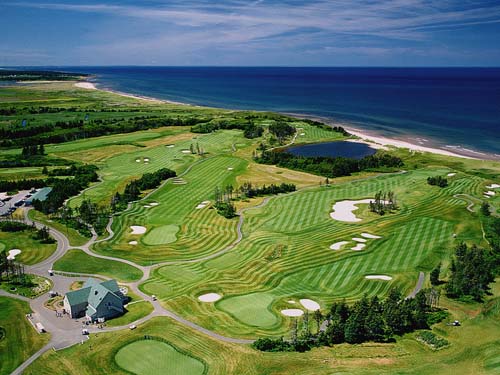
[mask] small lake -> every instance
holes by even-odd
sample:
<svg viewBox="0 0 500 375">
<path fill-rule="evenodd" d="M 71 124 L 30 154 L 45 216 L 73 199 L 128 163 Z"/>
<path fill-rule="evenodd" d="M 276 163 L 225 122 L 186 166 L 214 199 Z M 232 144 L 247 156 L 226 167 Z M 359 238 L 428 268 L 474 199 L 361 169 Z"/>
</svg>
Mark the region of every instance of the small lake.
<svg viewBox="0 0 500 375">
<path fill-rule="evenodd" d="M 293 146 L 286 149 L 286 151 L 296 156 L 313 157 L 319 156 L 328 157 L 342 157 L 360 159 L 366 156 L 373 155 L 377 150 L 364 143 L 351 142 L 345 141 L 336 141 L 334 142 L 330 142 Z"/>
</svg>

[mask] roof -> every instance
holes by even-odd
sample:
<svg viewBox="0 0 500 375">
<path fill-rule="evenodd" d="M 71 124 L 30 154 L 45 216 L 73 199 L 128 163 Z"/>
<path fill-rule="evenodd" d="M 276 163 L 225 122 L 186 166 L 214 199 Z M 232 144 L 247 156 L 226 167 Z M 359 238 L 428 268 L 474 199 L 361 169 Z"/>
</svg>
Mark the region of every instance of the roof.
<svg viewBox="0 0 500 375">
<path fill-rule="evenodd" d="M 69 304 L 72 306 L 78 305 L 84 303 L 88 303 L 89 307 L 95 310 L 100 303 L 106 296 L 107 294 L 111 294 L 115 297 L 121 299 L 121 294 L 117 282 L 114 280 L 110 280 L 102 282 L 92 278 L 89 278 L 84 284 L 82 289 L 69 292 L 66 294 Z"/>
<path fill-rule="evenodd" d="M 46 201 L 48 194 L 52 191 L 52 187 L 44 187 L 39 190 L 34 194 L 26 201 L 31 202 L 34 200 Z"/>
</svg>

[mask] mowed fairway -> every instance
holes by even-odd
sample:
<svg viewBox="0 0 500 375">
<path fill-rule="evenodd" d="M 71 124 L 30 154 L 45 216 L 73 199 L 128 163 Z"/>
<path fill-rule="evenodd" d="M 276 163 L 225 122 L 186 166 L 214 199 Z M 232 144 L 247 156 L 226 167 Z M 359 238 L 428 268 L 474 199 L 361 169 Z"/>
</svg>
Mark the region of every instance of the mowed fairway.
<svg viewBox="0 0 500 375">
<path fill-rule="evenodd" d="M 445 189 L 431 187 L 425 182 L 428 175 L 445 174 L 446 170 L 426 169 L 398 174 L 386 175 L 361 181 L 342 184 L 330 187 L 308 189 L 291 194 L 273 197 L 264 207 L 246 211 L 243 229 L 244 239 L 231 251 L 214 259 L 195 263 L 163 266 L 153 272 L 150 279 L 141 286 L 145 292 L 159 296 L 166 307 L 192 319 L 203 326 L 225 334 L 241 337 L 253 337 L 257 334 L 287 334 L 291 320 L 280 313 L 281 309 L 302 308 L 287 301 L 308 298 L 318 302 L 324 310 L 332 301 L 345 298 L 350 301 L 358 299 L 364 294 L 384 296 L 392 287 L 399 287 L 407 294 L 415 287 L 419 271 L 428 271 L 441 259 L 444 250 L 460 240 L 481 241 L 480 229 L 470 219 L 464 202 L 452 198 L 457 191 L 472 193 L 481 179 L 458 179 Z M 401 208 L 395 213 L 382 216 L 365 212 L 363 221 L 356 223 L 338 222 L 330 217 L 333 203 L 340 200 L 370 198 L 379 190 L 394 190 Z M 369 233 L 382 238 L 366 240 L 366 247 L 360 251 L 351 250 L 361 233 Z M 201 303 L 196 296 L 210 292 L 219 293 L 224 297 L 216 303 Z M 338 251 L 331 250 L 330 245 L 339 241 L 348 241 L 349 245 Z M 366 279 L 370 275 L 390 276 L 390 280 Z M 470 225 L 458 224 L 469 221 Z"/>
<path fill-rule="evenodd" d="M 124 369 L 138 375 L 155 375 L 159 374 L 180 375 L 186 374 L 195 375 L 201 375 L 205 373 L 205 366 L 201 361 L 180 352 L 170 345 L 164 342 L 154 340 L 141 340 L 130 343 L 119 350 L 115 356 L 116 363 Z"/>
<path fill-rule="evenodd" d="M 183 184 L 177 184 L 172 180 L 149 196 L 146 200 L 134 204 L 131 210 L 127 211 L 114 221 L 113 229 L 116 234 L 112 240 L 97 244 L 94 249 L 101 253 L 126 258 L 141 264 L 166 260 L 192 259 L 209 254 L 230 244 L 236 237 L 237 218 L 229 220 L 220 215 L 208 205 L 202 208 L 195 208 L 203 201 L 214 201 L 214 189 L 234 182 L 235 177 L 246 167 L 247 162 L 242 159 L 229 156 L 216 156 L 200 160 L 197 164 L 192 166 L 189 172 L 182 176 Z M 147 231 L 145 235 L 138 235 L 132 234 L 130 227 L 136 225 L 144 226 Z M 138 241 L 138 245 L 129 245 L 130 241 Z M 157 204 L 151 207 L 149 202 Z M 181 228 L 175 232 L 176 227 Z"/>
</svg>

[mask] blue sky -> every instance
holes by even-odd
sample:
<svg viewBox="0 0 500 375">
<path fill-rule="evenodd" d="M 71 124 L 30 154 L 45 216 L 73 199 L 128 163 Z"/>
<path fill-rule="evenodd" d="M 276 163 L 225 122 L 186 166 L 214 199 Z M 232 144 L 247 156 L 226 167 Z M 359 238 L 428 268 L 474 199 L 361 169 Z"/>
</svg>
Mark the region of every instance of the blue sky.
<svg viewBox="0 0 500 375">
<path fill-rule="evenodd" d="M 287 0 L 226 1 L 160 0 L 141 1 L 83 0 L 64 0 L 30 1 L 0 0 L 0 65 L 221 65 L 342 66 L 500 66 L 500 1 L 452 0 L 371 0 L 349 1 L 345 0 L 313 1 Z"/>
</svg>

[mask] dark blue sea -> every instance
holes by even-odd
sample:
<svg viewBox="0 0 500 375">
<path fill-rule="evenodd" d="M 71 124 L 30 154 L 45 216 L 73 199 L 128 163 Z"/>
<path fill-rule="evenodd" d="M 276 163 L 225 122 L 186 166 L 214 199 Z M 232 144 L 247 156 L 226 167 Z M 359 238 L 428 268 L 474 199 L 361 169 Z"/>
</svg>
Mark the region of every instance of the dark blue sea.
<svg viewBox="0 0 500 375">
<path fill-rule="evenodd" d="M 193 104 L 236 109 L 266 110 L 320 117 L 332 122 L 337 121 L 349 126 L 384 136 L 401 139 L 428 146 L 435 146 L 451 150 L 458 148 L 500 156 L 500 68 L 305 68 L 253 67 L 87 67 L 67 68 L 62 69 L 95 74 L 98 86 L 118 91 Z"/>
</svg>

